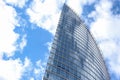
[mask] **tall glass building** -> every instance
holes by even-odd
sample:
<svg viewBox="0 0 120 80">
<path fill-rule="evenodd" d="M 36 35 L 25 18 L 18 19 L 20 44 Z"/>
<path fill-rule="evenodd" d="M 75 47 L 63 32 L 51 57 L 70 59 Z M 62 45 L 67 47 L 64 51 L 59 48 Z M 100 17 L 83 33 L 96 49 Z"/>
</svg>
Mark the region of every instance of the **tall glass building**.
<svg viewBox="0 0 120 80">
<path fill-rule="evenodd" d="M 103 58 L 99 49 L 94 39 L 83 22 L 79 17 L 78 15 L 74 13 L 74 11 L 65 4 L 64 5 L 61 14 L 59 22 L 53 42 L 48 61 L 45 73 L 43 80 L 110 80 L 109 75 L 106 68 Z"/>
</svg>

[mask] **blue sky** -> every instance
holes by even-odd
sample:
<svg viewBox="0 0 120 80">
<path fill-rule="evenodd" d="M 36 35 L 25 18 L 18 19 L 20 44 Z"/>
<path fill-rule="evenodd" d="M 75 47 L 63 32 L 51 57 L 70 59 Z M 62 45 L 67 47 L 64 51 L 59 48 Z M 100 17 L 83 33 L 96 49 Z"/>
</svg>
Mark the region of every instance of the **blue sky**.
<svg viewBox="0 0 120 80">
<path fill-rule="evenodd" d="M 102 52 L 103 56 L 105 60 L 110 74 L 111 80 L 120 80 L 120 26 L 120 0 L 0 0 L 0 80 L 42 80 L 42 77 L 44 73 L 45 68 L 50 49 L 51 44 L 54 37 L 55 31 L 57 27 L 58 22 L 62 7 L 64 3 L 64 2 L 70 6 L 85 22 L 98 44 Z"/>
</svg>

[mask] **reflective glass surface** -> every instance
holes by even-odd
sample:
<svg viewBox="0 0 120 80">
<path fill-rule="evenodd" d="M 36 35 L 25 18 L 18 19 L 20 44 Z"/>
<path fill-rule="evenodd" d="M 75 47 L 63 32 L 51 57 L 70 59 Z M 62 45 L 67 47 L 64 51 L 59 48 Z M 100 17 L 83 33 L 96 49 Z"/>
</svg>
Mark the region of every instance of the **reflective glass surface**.
<svg viewBox="0 0 120 80">
<path fill-rule="evenodd" d="M 103 59 L 100 51 L 94 39 L 87 28 L 86 27 L 82 20 L 65 4 L 64 4 L 63 8 L 59 22 L 53 42 L 48 61 L 45 73 L 43 80 L 109 80 L 109 76 Z"/>
</svg>

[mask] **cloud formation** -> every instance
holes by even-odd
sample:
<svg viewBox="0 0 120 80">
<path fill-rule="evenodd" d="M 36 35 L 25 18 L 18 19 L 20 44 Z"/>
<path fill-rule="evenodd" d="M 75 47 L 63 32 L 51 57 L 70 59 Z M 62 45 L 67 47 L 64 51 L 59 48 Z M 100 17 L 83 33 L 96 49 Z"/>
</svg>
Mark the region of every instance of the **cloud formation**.
<svg viewBox="0 0 120 80">
<path fill-rule="evenodd" d="M 18 24 L 17 20 L 16 19 L 17 14 L 14 8 L 11 7 L 6 5 L 2 0 L 0 0 L 0 18 L 1 16 L 0 21 L 0 52 L 1 54 L 0 55 L 2 56 L 4 52 L 9 58 L 9 56 L 13 56 L 14 55 L 14 51 L 16 50 L 16 48 L 15 42 L 18 38 L 20 36 L 13 31 Z"/>
<path fill-rule="evenodd" d="M 81 16 L 83 12 L 83 9 L 84 5 L 90 5 L 96 2 L 94 1 L 96 0 L 75 0 L 77 1 L 73 0 L 66 0 L 66 4 L 70 6 L 79 16 Z"/>
<path fill-rule="evenodd" d="M 108 0 L 102 0 L 97 4 L 95 6 L 95 11 L 92 11 L 88 16 L 93 18 L 94 20 L 95 21 L 91 23 L 91 31 L 98 43 L 100 48 L 101 48 L 102 51 L 105 58 L 106 59 L 108 60 L 109 68 L 110 71 L 113 71 L 110 73 L 114 73 L 118 76 L 120 76 L 119 73 L 120 75 L 120 68 L 119 70 L 120 64 L 120 40 L 119 42 L 120 38 L 120 31 L 119 33 L 120 27 L 120 15 L 113 15 L 111 9 L 113 6 L 113 5 L 112 1 Z"/>
<path fill-rule="evenodd" d="M 21 37 L 23 38 L 21 42 L 19 43 L 21 44 L 17 44 L 17 42 L 16 42 L 18 39 L 20 35 L 14 32 L 14 28 L 15 30 L 16 26 L 19 26 L 19 23 L 16 17 L 17 17 L 17 13 L 15 9 L 11 6 L 6 5 L 6 3 L 2 0 L 0 0 L 0 18 L 1 16 L 0 21 L 0 80 L 20 80 L 24 72 L 29 65 L 30 62 L 28 58 L 24 58 L 26 59 L 22 62 L 19 58 L 13 59 L 12 58 L 14 55 L 16 50 L 18 50 L 18 45 L 19 47 L 19 48 L 21 51 L 26 44 L 25 38 L 26 36 Z M 6 56 L 7 60 L 3 58 L 5 57 L 3 56 Z"/>
<path fill-rule="evenodd" d="M 41 62 L 41 60 L 39 60 L 36 62 L 36 66 L 33 71 L 35 76 L 34 79 L 37 80 L 41 79 L 42 80 L 44 74 L 46 62 Z"/>
<path fill-rule="evenodd" d="M 29 0 L 4 0 L 5 2 L 13 6 L 16 6 L 22 8 L 26 5 L 24 4 Z"/>
<path fill-rule="evenodd" d="M 54 34 L 55 32 L 58 21 L 60 15 L 60 11 L 57 4 L 58 2 L 60 4 L 64 2 L 57 0 L 59 1 L 53 0 L 43 0 L 45 1 L 39 0 L 33 0 L 32 4 L 31 5 L 27 10 L 27 12 L 30 17 L 30 22 L 33 23 L 42 28 L 49 31 L 50 32 Z"/>
<path fill-rule="evenodd" d="M 3 80 L 20 80 L 23 75 L 24 71 L 26 71 L 26 70 L 29 66 L 30 62 L 28 58 L 25 58 L 25 61 L 23 62 L 22 63 L 20 59 L 19 59 L 12 60 L 14 59 L 7 60 L 0 60 L 0 79 Z"/>
<path fill-rule="evenodd" d="M 78 15 L 81 15 L 83 11 L 83 6 L 87 4 L 89 4 L 89 5 L 95 2 L 95 0 L 75 0 L 77 1 L 71 0 L 50 0 L 52 1 L 47 0 L 41 1 L 43 0 L 33 0 L 32 4 L 31 5 L 27 10 L 27 14 L 28 14 L 30 18 L 30 22 L 35 24 L 41 28 L 42 28 L 49 31 L 50 33 L 55 34 L 55 33 L 57 26 L 61 11 L 62 7 L 64 3 L 68 4 Z"/>
</svg>

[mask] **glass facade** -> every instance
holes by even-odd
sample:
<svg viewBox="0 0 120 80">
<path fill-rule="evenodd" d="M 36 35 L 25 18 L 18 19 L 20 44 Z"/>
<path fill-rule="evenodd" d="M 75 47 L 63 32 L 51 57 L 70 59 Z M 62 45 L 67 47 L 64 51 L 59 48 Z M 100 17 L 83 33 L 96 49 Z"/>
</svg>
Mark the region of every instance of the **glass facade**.
<svg viewBox="0 0 120 80">
<path fill-rule="evenodd" d="M 92 36 L 81 19 L 65 4 L 64 4 L 63 8 L 59 22 L 58 27 L 56 31 L 55 38 L 54 38 L 47 65 L 45 73 L 43 80 L 110 80 L 109 77 L 105 64 L 100 51 L 96 44 L 96 43 Z"/>
</svg>

